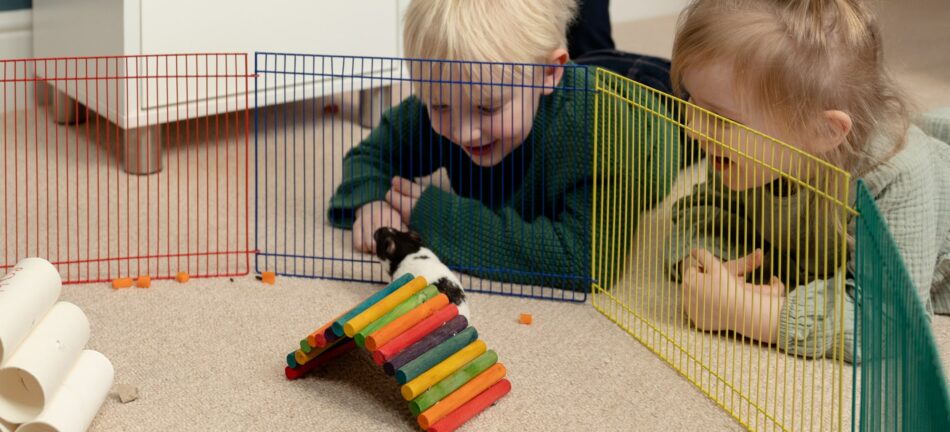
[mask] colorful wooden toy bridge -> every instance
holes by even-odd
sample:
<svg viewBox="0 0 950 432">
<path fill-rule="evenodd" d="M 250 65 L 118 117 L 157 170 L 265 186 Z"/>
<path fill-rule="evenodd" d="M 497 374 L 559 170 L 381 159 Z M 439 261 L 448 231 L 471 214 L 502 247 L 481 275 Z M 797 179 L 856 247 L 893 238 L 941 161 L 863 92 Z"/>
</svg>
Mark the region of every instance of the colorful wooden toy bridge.
<svg viewBox="0 0 950 432">
<path fill-rule="evenodd" d="M 300 341 L 300 348 L 287 355 L 286 378 L 295 380 L 357 347 L 365 349 L 379 366 L 401 386 L 401 392 L 421 428 L 430 432 L 453 431 L 508 393 L 511 388 L 504 365 L 498 362 L 497 354 L 478 338 L 477 331 L 449 300 L 424 278 L 406 274 L 345 313 L 316 330 Z"/>
</svg>

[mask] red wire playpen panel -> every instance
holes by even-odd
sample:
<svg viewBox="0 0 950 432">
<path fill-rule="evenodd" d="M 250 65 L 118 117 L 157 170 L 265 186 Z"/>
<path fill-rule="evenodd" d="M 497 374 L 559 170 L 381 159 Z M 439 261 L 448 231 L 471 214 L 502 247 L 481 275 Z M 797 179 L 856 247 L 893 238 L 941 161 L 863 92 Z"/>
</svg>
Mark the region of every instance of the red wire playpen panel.
<svg viewBox="0 0 950 432">
<path fill-rule="evenodd" d="M 48 259 L 58 267 L 66 283 L 95 282 L 148 275 L 153 279 L 171 278 L 183 271 L 196 278 L 248 274 L 252 246 L 249 239 L 249 91 L 246 55 L 221 53 L 9 60 L 0 61 L 0 100 L 3 118 L 0 140 L 0 269 L 7 269 L 24 257 L 37 256 Z"/>
</svg>

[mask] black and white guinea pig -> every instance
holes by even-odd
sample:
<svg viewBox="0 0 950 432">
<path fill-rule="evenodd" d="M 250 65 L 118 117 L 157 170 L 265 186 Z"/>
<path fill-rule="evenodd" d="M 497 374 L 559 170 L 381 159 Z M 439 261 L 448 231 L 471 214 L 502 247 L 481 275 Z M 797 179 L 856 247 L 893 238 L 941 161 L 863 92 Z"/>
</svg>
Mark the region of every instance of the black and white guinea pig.
<svg viewBox="0 0 950 432">
<path fill-rule="evenodd" d="M 404 232 L 388 227 L 375 230 L 374 237 L 376 248 L 376 254 L 382 261 L 391 277 L 395 279 L 407 273 L 417 276 L 422 276 L 431 284 L 435 285 L 439 291 L 445 294 L 451 302 L 457 305 L 460 314 L 470 320 L 471 316 L 465 293 L 458 278 L 446 265 L 441 262 L 431 250 L 423 246 L 421 236 L 414 231 Z"/>
</svg>

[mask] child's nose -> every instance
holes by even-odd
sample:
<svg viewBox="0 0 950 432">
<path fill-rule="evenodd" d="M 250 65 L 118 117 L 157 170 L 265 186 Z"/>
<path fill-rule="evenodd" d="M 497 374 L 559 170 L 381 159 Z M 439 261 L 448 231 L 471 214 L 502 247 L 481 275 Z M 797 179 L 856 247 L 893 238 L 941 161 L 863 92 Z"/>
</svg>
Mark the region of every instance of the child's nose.
<svg viewBox="0 0 950 432">
<path fill-rule="evenodd" d="M 452 140 L 457 143 L 463 145 L 479 142 L 481 138 L 480 133 L 480 128 L 473 122 L 467 119 L 459 119 L 459 121 L 455 122 L 456 127 L 453 128 L 453 132 Z"/>
<path fill-rule="evenodd" d="M 689 110 L 683 121 L 686 131 L 687 136 L 692 140 L 699 144 L 704 150 L 709 151 L 709 147 L 718 147 L 723 144 L 727 144 L 727 138 L 725 128 L 725 124 L 720 120 L 716 119 L 713 115 L 695 110 Z"/>
<path fill-rule="evenodd" d="M 687 115 L 684 121 L 685 130 L 688 137 L 704 146 L 705 140 L 700 130 L 697 129 L 697 121 L 693 116 Z"/>
</svg>

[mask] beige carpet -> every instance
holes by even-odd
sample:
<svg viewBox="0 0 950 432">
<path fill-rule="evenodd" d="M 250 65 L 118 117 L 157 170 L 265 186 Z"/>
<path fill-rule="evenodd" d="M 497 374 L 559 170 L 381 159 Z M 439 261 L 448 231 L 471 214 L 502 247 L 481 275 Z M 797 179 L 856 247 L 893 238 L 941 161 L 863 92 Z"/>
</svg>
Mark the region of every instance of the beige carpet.
<svg viewBox="0 0 950 432">
<path fill-rule="evenodd" d="M 269 430 L 292 431 L 333 430 L 413 430 L 415 426 L 394 382 L 361 357 L 351 354 L 311 378 L 288 383 L 283 376 L 284 356 L 310 331 L 373 292 L 376 287 L 357 284 L 282 278 L 275 286 L 264 285 L 250 278 L 236 278 L 232 284 L 228 279 L 195 281 L 181 286 L 172 282 L 158 283 L 149 290 L 133 289 L 116 292 L 102 285 L 68 287 L 62 297 L 79 305 L 91 319 L 92 334 L 89 346 L 106 354 L 116 366 L 116 382 L 138 386 L 142 398 L 124 405 L 111 396 L 92 426 L 91 431 L 214 430 Z M 507 368 L 514 387 L 511 394 L 471 423 L 468 431 L 497 430 L 737 430 L 738 425 L 661 361 L 588 306 L 481 295 L 472 298 L 473 323 Z M 516 322 L 521 312 L 533 313 L 535 323 L 527 327 Z"/>
</svg>

